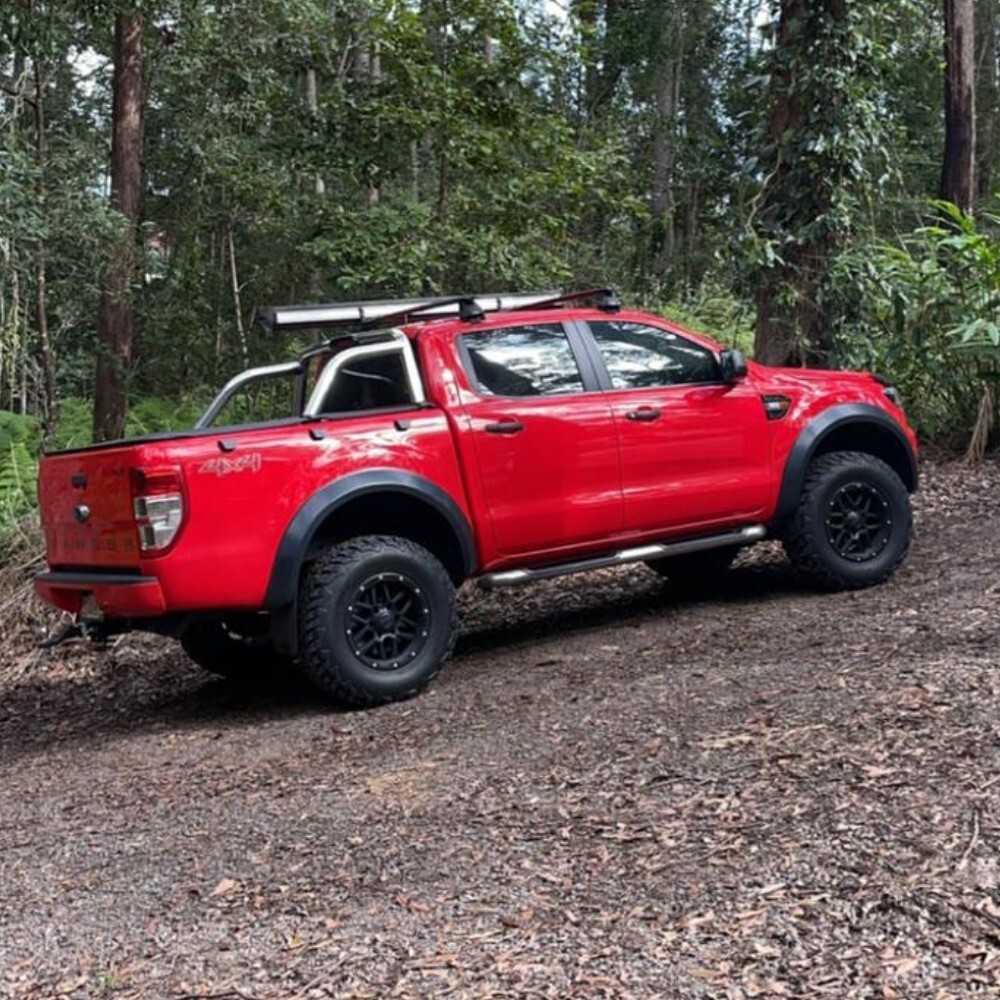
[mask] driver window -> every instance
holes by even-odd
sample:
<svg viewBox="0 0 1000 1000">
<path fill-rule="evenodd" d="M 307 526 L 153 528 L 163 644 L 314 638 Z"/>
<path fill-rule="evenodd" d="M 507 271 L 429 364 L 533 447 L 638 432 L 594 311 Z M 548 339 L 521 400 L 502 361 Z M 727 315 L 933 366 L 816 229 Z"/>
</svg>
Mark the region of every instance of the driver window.
<svg viewBox="0 0 1000 1000">
<path fill-rule="evenodd" d="M 606 366 L 614 389 L 626 389 L 719 382 L 721 377 L 717 359 L 711 351 L 674 333 L 644 324 L 612 321 L 602 321 L 589 324 Z"/>
</svg>

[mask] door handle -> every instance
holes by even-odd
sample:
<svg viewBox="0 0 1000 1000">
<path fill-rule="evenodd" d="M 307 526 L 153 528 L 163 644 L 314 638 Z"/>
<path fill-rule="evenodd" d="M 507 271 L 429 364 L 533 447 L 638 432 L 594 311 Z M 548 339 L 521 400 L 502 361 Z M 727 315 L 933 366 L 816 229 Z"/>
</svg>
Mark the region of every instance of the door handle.
<svg viewBox="0 0 1000 1000">
<path fill-rule="evenodd" d="M 626 414 L 627 419 L 638 422 L 651 422 L 659 419 L 661 415 L 661 410 L 651 407 L 642 407 L 636 410 L 631 411 Z"/>
<path fill-rule="evenodd" d="M 519 421 L 512 419 L 507 419 L 496 422 L 485 424 L 485 430 L 490 433 L 511 435 L 519 433 L 524 430 L 524 425 Z"/>
</svg>

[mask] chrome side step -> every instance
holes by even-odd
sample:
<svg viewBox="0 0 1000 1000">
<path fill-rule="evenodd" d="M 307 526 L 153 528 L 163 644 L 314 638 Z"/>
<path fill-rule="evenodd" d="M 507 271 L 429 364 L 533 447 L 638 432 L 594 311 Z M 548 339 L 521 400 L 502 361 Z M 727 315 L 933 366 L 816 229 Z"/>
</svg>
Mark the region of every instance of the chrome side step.
<svg viewBox="0 0 1000 1000">
<path fill-rule="evenodd" d="M 478 587 L 487 590 L 507 586 L 512 586 L 575 573 L 618 566 L 636 562 L 691 553 L 720 547 L 748 545 L 763 539 L 768 531 L 763 525 L 753 525 L 726 533 L 671 543 L 655 544 L 623 550 L 615 553 L 578 561 L 532 568 L 519 569 L 484 575 L 477 580 Z"/>
</svg>

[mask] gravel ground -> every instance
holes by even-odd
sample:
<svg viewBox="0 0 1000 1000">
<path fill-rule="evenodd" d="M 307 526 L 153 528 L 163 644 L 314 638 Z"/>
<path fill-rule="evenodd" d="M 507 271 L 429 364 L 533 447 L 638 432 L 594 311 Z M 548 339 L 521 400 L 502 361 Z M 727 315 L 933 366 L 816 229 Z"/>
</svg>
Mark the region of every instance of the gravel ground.
<svg viewBox="0 0 1000 1000">
<path fill-rule="evenodd" d="M 335 713 L 290 681 L 246 692 L 197 672 L 171 643 L 129 638 L 104 655 L 72 648 L 42 662 L 8 637 L 0 683 L 0 996 L 20 1000 L 103 997 L 121 1000 L 468 997 L 473 998 L 955 998 L 1000 996 L 1000 526 L 1000 464 L 976 469 L 932 464 L 918 499 L 918 539 L 908 563 L 890 584 L 861 594 L 819 595 L 804 588 L 772 545 L 747 553 L 709 598 L 688 600 L 642 567 L 566 579 L 495 595 L 466 595 L 465 631 L 454 660 L 433 689 L 413 702 L 365 713 Z"/>
</svg>

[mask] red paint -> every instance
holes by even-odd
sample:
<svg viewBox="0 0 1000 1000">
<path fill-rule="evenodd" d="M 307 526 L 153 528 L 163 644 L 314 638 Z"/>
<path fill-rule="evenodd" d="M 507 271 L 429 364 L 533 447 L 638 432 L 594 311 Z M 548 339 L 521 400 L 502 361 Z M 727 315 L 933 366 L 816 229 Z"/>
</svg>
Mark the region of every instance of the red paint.
<svg viewBox="0 0 1000 1000">
<path fill-rule="evenodd" d="M 50 569 L 94 574 L 93 584 L 39 582 L 42 599 L 75 612 L 88 593 L 109 618 L 147 618 L 168 612 L 261 609 L 279 545 L 293 518 L 319 490 L 355 472 L 385 469 L 413 474 L 448 493 L 472 527 L 476 545 L 476 573 L 557 560 L 727 525 L 768 522 L 774 517 L 785 461 L 800 431 L 825 410 L 840 403 L 865 403 L 890 416 L 916 450 L 914 435 L 879 383 L 867 375 L 770 369 L 751 363 L 748 377 L 739 384 L 586 391 L 568 395 L 502 398 L 477 392 L 458 345 L 461 336 L 520 324 L 607 320 L 609 315 L 589 308 L 494 314 L 476 325 L 448 319 L 410 327 L 430 405 L 406 410 L 203 432 L 48 455 L 40 466 L 40 501 Z M 141 553 L 132 504 L 135 470 L 178 470 L 184 497 L 184 522 L 174 542 L 162 553 Z M 645 313 L 621 312 L 612 318 L 661 327 L 717 352 L 714 342 Z M 767 421 L 760 396 L 780 392 L 792 401 L 784 419 Z M 154 582 L 124 586 L 102 584 L 101 572 L 130 572 Z M 519 423 L 517 433 L 493 433 L 487 425 Z M 629 419 L 630 412 L 657 411 L 656 419 Z"/>
</svg>

